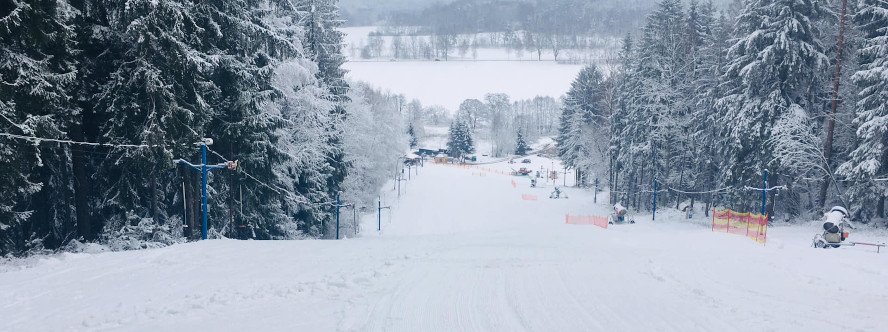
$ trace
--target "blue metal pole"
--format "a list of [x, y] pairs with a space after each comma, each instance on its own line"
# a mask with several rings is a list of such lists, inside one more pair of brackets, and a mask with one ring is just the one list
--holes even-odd
[[202, 160], [201, 164], [202, 182], [202, 240], [207, 240], [208, 236], [208, 179], [207, 156], [207, 144], [201, 144], [201, 155]]
[[769, 173], [767, 169], [766, 168], [763, 172], [763, 186], [761, 194], [762, 194], [762, 198], [761, 215], [766, 215], [766, 211], [768, 183], [768, 177]]
[[336, 200], [336, 213], [335, 211], [336, 219], [336, 239], [338, 240], [340, 237], [340, 210], [341, 206], [340, 195], [341, 194], [337, 193]]
[[378, 203], [378, 231], [381, 231], [381, 212], [382, 208], [381, 204], [381, 200], [379, 200]]
[[658, 184], [656, 180], [654, 180], [653, 185], [653, 196], [652, 201], [653, 209], [652, 220], [656, 220], [657, 201], [658, 191]]

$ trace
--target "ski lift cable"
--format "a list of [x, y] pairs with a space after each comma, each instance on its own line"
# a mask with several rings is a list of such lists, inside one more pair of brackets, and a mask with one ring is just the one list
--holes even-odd
[[[264, 182], [240, 168], [238, 168], [238, 171], [258, 184], [266, 188], [275, 192], [275, 193], [284, 195], [298, 203], [311, 206], [332, 206], [337, 203], [334, 201], [330, 201], [317, 203], [309, 201], [303, 197], [284, 188], [281, 188]], [[227, 163], [230, 162], [226, 157], [208, 147], [207, 150], [216, 156], [222, 159]]]
[[776, 186], [769, 188], [758, 188], [747, 186], [744, 187], [744, 189], [754, 191], [773, 191], [777, 190], [777, 191], [781, 190], [785, 190], [788, 188], [787, 187], [782, 185], [780, 186]]
[[[134, 149], [143, 149], [159, 147], [163, 147], [163, 145], [149, 144], [117, 144], [89, 142], [57, 139], [13, 134], [9, 133], [0, 133], [0, 136], [31, 142], [38, 144], [45, 142], [49, 142], [79, 146], [104, 147]], [[254, 176], [242, 170], [241, 171], [242, 174], [259, 184], [279, 194], [283, 194], [287, 196], [291, 199], [301, 204], [312, 206], [328, 206], [336, 204], [332, 201], [317, 203], [311, 202], [285, 189], [270, 185], [260, 180]], [[227, 162], [231, 161], [213, 150], [207, 149], [215, 155], [221, 158]]]
[[162, 145], [148, 144], [121, 144], [101, 143], [56, 139], [31, 136], [19, 135], [8, 133], [0, 133], [1, 136], [32, 142], [39, 144], [43, 142], [50, 142], [73, 145], [86, 146], [101, 147], [122, 148], [139, 149], [159, 147], [163, 147]]
[[[767, 191], [784, 190], [788, 188], [785, 186], [777, 186], [765, 189], [746, 186], [742, 188], [727, 187], [706, 191], [701, 191], [695, 192], [689, 191], [685, 191], [669, 187], [655, 191], [649, 190], [641, 190], [633, 192], [633, 194], [652, 193], [659, 193], [673, 191], [678, 193], [687, 194], [702, 194], [717, 193], [726, 192], [732, 190]], [[615, 191], [611, 190], [610, 193], [625, 194], [630, 194], [630, 192], [620, 191]]]
[[735, 188], [730, 187], [726, 187], [724, 188], [706, 191], [693, 192], [680, 190], [672, 188], [667, 188], [668, 190], [673, 191], [684, 194], [706, 194], [724, 192], [728, 191]]

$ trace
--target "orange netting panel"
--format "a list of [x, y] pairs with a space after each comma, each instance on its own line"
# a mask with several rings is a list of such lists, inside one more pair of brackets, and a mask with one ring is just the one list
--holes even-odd
[[566, 215], [565, 220], [566, 224], [581, 225], [594, 225], [603, 228], [608, 229], [608, 218], [600, 216], [578, 216]]
[[750, 213], [740, 213], [728, 209], [726, 210], [717, 210], [713, 211], [712, 230], [715, 231], [745, 236], [759, 243], [765, 244], [767, 239], [768, 220], [767, 216]]

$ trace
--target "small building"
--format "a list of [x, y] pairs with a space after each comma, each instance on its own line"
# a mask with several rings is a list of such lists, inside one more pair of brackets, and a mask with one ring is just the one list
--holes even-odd
[[436, 150], [421, 148], [416, 151], [416, 155], [428, 157], [433, 157], [437, 156], [440, 152], [441, 151]]
[[404, 157], [404, 164], [408, 166], [412, 166], [421, 164], [421, 159], [423, 158], [416, 154], [411, 153], [405, 156]]

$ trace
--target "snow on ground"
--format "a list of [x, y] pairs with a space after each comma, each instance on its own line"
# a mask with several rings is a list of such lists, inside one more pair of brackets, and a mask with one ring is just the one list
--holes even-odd
[[[380, 89], [404, 95], [411, 99], [418, 99], [426, 106], [442, 106], [455, 113], [459, 106], [464, 100], [473, 98], [482, 100], [486, 93], [506, 93], [514, 100], [529, 99], [539, 96], [548, 96], [559, 98], [567, 92], [572, 82], [583, 67], [582, 65], [565, 65], [550, 61], [514, 61], [518, 60], [531, 60], [529, 52], [525, 52], [522, 56], [504, 49], [480, 49], [476, 61], [453, 61], [401, 60], [363, 61], [355, 57], [344, 65], [350, 79], [366, 82]], [[375, 27], [344, 28], [346, 45], [362, 45], [370, 32], [375, 31]], [[452, 60], [460, 60], [455, 56]]]
[[[564, 224], [564, 214], [607, 214], [609, 206], [592, 203], [591, 193], [567, 188], [568, 199], [547, 199], [551, 188], [529, 188], [529, 180], [481, 170], [428, 164], [404, 186], [405, 193], [384, 216], [382, 233], [377, 233], [375, 216], [364, 217], [364, 237], [340, 241], [205, 241], [146, 251], [91, 254], [67, 254], [43, 258], [27, 267], [0, 273], [0, 331], [153, 331], [157, 330], [400, 331], [749, 331], [888, 330], [888, 253], [877, 254], [868, 248], [854, 247], [835, 250], [811, 249], [809, 240], [816, 230], [810, 227], [773, 227], [766, 246], [738, 236], [710, 232], [704, 217], [694, 222], [682, 221], [678, 213], [666, 212], [650, 223], [649, 216], [635, 215], [640, 224], [604, 228]], [[556, 162], [534, 157], [532, 167], [558, 166]], [[504, 163], [482, 167], [505, 171], [515, 166]], [[522, 201], [522, 194], [539, 196], [537, 201]], [[869, 235], [856, 233], [857, 240], [874, 240]]]
[[[482, 47], [477, 49], [475, 54], [470, 48], [463, 55], [456, 46], [448, 56], [448, 60], [515, 61], [556, 61], [554, 53], [550, 48], [543, 49], [539, 55], [535, 49], [526, 49], [518, 50], [506, 48], [496, 48]], [[350, 60], [361, 61], [388, 61], [393, 58], [392, 45], [393, 36], [381, 36], [382, 44], [382, 54], [374, 59], [361, 59], [361, 51], [369, 42], [370, 34], [377, 31], [377, 27], [349, 27], [340, 29], [344, 34], [344, 52]], [[621, 38], [609, 38], [599, 38], [595, 41], [601, 47], [594, 49], [560, 49], [558, 59], [560, 61], [579, 61], [596, 60], [601, 65], [608, 64], [604, 59], [614, 58], [616, 50], [620, 49], [622, 42]], [[408, 36], [402, 36], [402, 41], [407, 48], [412, 38]], [[431, 36], [418, 36], [417, 38], [427, 43], [431, 43]], [[489, 39], [491, 37], [484, 34], [477, 34], [479, 38]]]
[[445, 61], [438, 62], [418, 61], [399, 61], [395, 62], [347, 62], [343, 67], [349, 71], [348, 77], [354, 80], [367, 82], [378, 88], [407, 96], [411, 99], [419, 99], [425, 106], [439, 105], [454, 113], [464, 100], [473, 98], [482, 100], [486, 93], [506, 93], [514, 100], [529, 99], [540, 96], [560, 97], [568, 91], [571, 83], [583, 67], [579, 65], [562, 65], [550, 62], [467, 62]]

